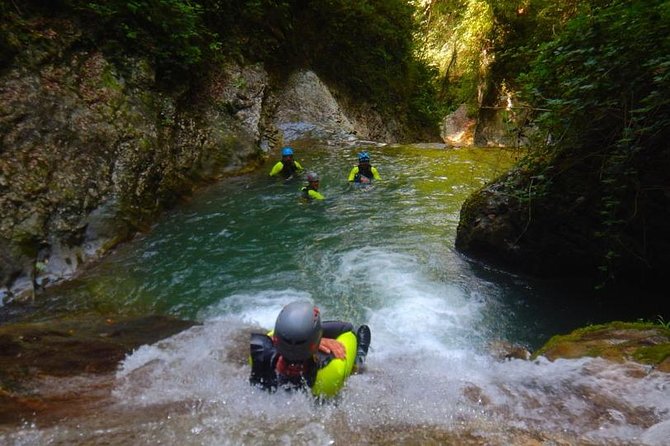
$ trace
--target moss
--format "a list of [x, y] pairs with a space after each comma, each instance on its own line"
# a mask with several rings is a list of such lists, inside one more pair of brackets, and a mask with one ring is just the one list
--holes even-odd
[[123, 92], [123, 85], [119, 81], [111, 65], [106, 65], [104, 68], [101, 79], [103, 87], [115, 90], [119, 92]]
[[670, 328], [663, 325], [647, 322], [628, 322], [616, 321], [611, 323], [587, 326], [576, 330], [566, 335], [553, 336], [545, 345], [533, 354], [531, 358], [535, 359], [539, 356], [545, 356], [551, 360], [559, 358], [600, 357], [615, 361], [632, 360], [647, 364], [657, 365], [670, 356]]
[[633, 355], [633, 357], [636, 361], [647, 364], [659, 364], [665, 360], [666, 358], [670, 357], [670, 342], [665, 344], [658, 345], [646, 347], [646, 346], [638, 348]]

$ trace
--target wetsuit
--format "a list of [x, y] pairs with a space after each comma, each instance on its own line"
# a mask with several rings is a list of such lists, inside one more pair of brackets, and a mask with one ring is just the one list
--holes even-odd
[[348, 182], [363, 183], [369, 183], [373, 179], [377, 180], [381, 180], [381, 177], [376, 168], [372, 166], [368, 163], [362, 163], [357, 166], [354, 166], [351, 170], [348, 177]]
[[274, 165], [269, 175], [272, 176], [278, 175], [280, 173], [286, 179], [292, 177], [295, 173], [300, 172], [304, 170], [300, 163], [298, 161], [290, 160], [281, 160]]
[[326, 198], [320, 193], [314, 189], [309, 186], [304, 186], [301, 190], [303, 193], [303, 198], [307, 200], [315, 199], [318, 200], [323, 200]]
[[[251, 368], [250, 383], [270, 391], [274, 391], [279, 387], [290, 389], [311, 388], [315, 382], [317, 373], [319, 369], [326, 366], [335, 357], [331, 354], [326, 354], [319, 351], [314, 358], [300, 363], [291, 364], [284, 360], [279, 354], [270, 337], [264, 334], [251, 334], [250, 350]], [[353, 331], [352, 323], [337, 321], [324, 321], [322, 326], [324, 338], [335, 339], [347, 331]]]

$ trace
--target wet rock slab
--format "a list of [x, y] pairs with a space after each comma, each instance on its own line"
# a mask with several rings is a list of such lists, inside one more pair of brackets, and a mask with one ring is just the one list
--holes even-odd
[[195, 323], [162, 316], [149, 316], [117, 320], [96, 315], [87, 315], [69, 319], [15, 323], [0, 326], [0, 424], [20, 422], [41, 414], [55, 412], [66, 409], [68, 405], [88, 404], [107, 395], [109, 391], [109, 379], [127, 353], [144, 344], [150, 344], [179, 332], [191, 326]]

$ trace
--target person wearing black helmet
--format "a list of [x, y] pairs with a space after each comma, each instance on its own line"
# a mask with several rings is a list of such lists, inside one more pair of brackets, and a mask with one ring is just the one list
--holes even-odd
[[370, 155], [366, 152], [362, 152], [358, 154], [358, 165], [353, 167], [349, 173], [348, 180], [350, 183], [363, 184], [367, 184], [371, 183], [373, 179], [377, 180], [381, 180], [381, 176], [376, 168], [370, 164]]
[[296, 173], [300, 173], [304, 170], [301, 164], [293, 159], [294, 152], [291, 147], [286, 146], [282, 150], [282, 159], [275, 164], [269, 174], [271, 177], [274, 176], [281, 175], [286, 180], [293, 178]]
[[[261, 334], [251, 334], [250, 359], [251, 366], [250, 383], [266, 390], [274, 391], [279, 387], [291, 390], [310, 388], [314, 385], [319, 369], [326, 366], [333, 358], [345, 359], [346, 352], [344, 346], [335, 339], [348, 331], [353, 332], [353, 325], [347, 322], [335, 321], [321, 321], [319, 308], [308, 302], [293, 302], [283, 308], [276, 319], [275, 327], [271, 335]], [[359, 369], [364, 362], [370, 342], [370, 329], [363, 324], [357, 331], [357, 351], [355, 362]]]
[[318, 191], [320, 179], [318, 175], [314, 172], [307, 172], [306, 179], [308, 184], [301, 189], [302, 193], [302, 197], [305, 201], [318, 200], [323, 200], [326, 198]]

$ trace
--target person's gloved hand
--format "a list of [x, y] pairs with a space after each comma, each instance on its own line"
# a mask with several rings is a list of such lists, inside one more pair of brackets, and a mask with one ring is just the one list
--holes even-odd
[[346, 350], [343, 344], [338, 341], [334, 339], [326, 338], [322, 338], [319, 347], [319, 351], [328, 354], [332, 354], [338, 359], [346, 359]]

